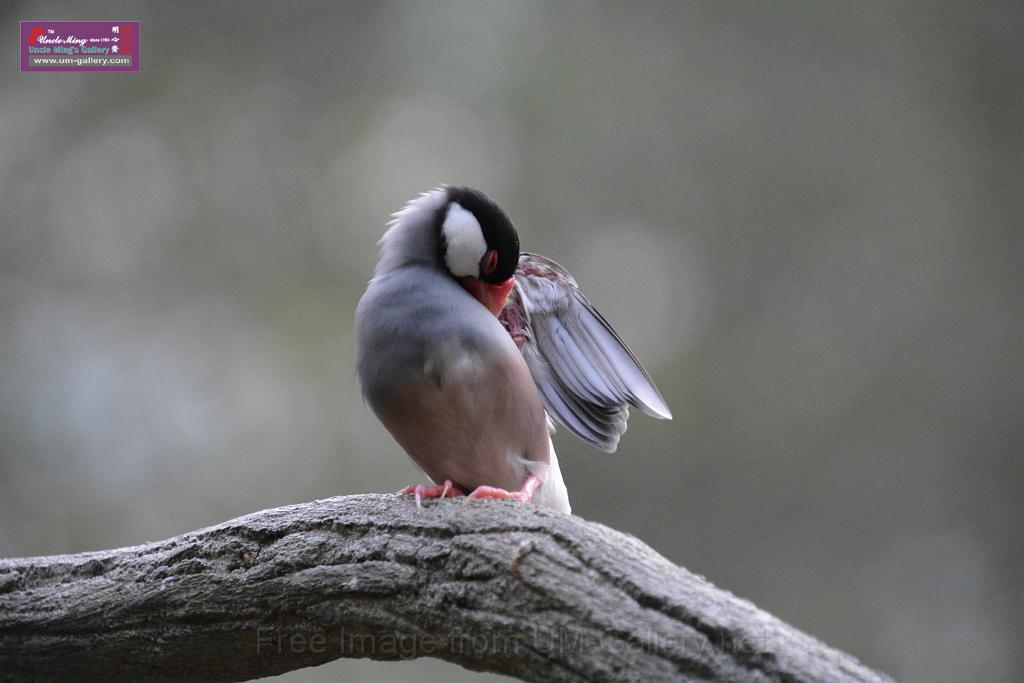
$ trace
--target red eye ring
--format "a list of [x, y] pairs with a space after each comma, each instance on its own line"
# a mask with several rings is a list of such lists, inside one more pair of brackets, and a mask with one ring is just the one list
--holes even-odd
[[498, 263], [498, 256], [497, 251], [492, 249], [485, 256], [483, 260], [484, 262], [481, 268], [482, 275], [490, 275], [495, 271]]

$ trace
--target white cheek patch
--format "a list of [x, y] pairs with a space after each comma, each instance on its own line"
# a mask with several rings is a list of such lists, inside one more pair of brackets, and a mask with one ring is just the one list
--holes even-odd
[[480, 262], [487, 250], [487, 244], [479, 224], [474, 215], [456, 202], [451, 202], [442, 229], [447, 247], [445, 257], [448, 270], [457, 277], [478, 276]]

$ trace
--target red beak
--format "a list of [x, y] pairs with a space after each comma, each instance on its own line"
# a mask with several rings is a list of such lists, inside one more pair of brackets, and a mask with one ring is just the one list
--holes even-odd
[[500, 315], [506, 304], [508, 296], [515, 284], [514, 277], [497, 284], [491, 284], [474, 277], [465, 277], [460, 279], [462, 286], [475, 298], [481, 303], [496, 317]]

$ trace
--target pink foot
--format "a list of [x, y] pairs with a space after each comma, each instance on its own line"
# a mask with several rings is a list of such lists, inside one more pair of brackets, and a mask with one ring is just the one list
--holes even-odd
[[467, 504], [470, 500], [485, 499], [507, 499], [516, 500], [522, 502], [530, 502], [535, 492], [543, 482], [536, 476], [531, 474], [527, 478], [522, 487], [519, 491], [510, 491], [500, 488], [488, 486], [479, 486], [467, 496], [463, 504]]
[[445, 480], [444, 484], [430, 487], [422, 485], [409, 485], [396, 493], [403, 495], [415, 495], [416, 503], [418, 508], [422, 509], [422, 502], [424, 498], [439, 498], [463, 496], [463, 492], [454, 486], [451, 480]]

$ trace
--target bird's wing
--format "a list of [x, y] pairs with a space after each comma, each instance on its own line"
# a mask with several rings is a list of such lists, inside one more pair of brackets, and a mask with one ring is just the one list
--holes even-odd
[[671, 419], [671, 413], [653, 382], [636, 357], [610, 325], [579, 290], [573, 277], [559, 264], [545, 257], [523, 252], [520, 257], [514, 289], [500, 319], [519, 347], [541, 394], [546, 409], [553, 419], [587, 442], [609, 453], [615, 451], [620, 437], [626, 431], [629, 404], [648, 414], [659, 419]]

